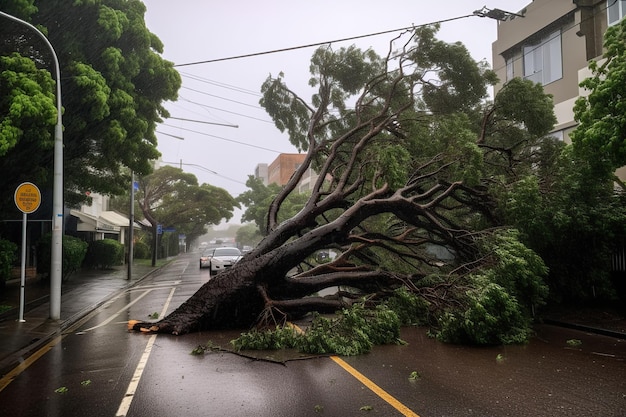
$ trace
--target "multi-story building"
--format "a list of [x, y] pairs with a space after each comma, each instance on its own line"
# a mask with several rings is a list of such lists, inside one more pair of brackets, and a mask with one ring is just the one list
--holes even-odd
[[263, 180], [263, 184], [267, 186], [269, 184], [268, 171], [268, 164], [266, 163], [259, 163], [255, 169], [255, 177]]
[[268, 166], [268, 184], [275, 183], [281, 186], [287, 184], [287, 183], [293, 174], [302, 164], [306, 156], [305, 154], [292, 154], [282, 153]]
[[603, 35], [609, 26], [621, 20], [626, 13], [626, 0], [534, 0], [517, 14], [524, 16], [498, 22], [497, 39], [493, 44], [493, 67], [501, 81], [495, 88], [496, 93], [511, 77], [523, 77], [542, 84], [545, 91], [553, 96], [557, 121], [552, 135], [569, 142], [569, 134], [576, 126], [573, 109], [576, 98], [586, 93], [579, 88], [579, 83], [591, 74], [588, 67], [589, 60], [601, 60], [603, 51]]
[[[289, 154], [283, 153], [278, 156], [271, 164], [259, 163], [255, 169], [255, 177], [262, 179], [265, 185], [273, 183], [280, 185], [285, 185], [294, 173], [302, 164], [307, 155], [303, 154]], [[303, 175], [296, 189], [299, 193], [310, 191], [317, 180], [318, 174], [310, 167]]]

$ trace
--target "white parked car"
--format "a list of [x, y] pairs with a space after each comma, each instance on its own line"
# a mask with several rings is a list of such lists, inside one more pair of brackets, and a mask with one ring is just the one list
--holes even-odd
[[217, 273], [232, 266], [242, 258], [242, 254], [238, 248], [232, 247], [219, 247], [217, 248], [209, 249], [203, 253], [200, 259], [200, 268], [204, 268], [208, 266], [210, 269], [211, 274]]

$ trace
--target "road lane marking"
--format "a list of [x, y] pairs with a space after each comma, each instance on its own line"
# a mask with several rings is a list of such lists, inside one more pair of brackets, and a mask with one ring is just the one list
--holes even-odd
[[[140, 359], [124, 397], [121, 402], [115, 417], [123, 417], [127, 416], [129, 410], [144, 370], [147, 364], [153, 346], [156, 340], [157, 334], [152, 334]], [[172, 288], [161, 313], [160, 317], [164, 317], [175, 292], [176, 288]]]
[[[419, 417], [419, 416], [388, 393], [343, 360], [336, 356], [330, 356], [330, 359], [340, 366], [346, 371], [362, 383], [382, 399], [400, 412], [406, 417]], [[305, 333], [299, 326], [292, 322], [288, 322], [287, 325], [294, 329], [299, 333]]]
[[120, 314], [125, 311], [144, 297], [149, 294], [153, 290], [149, 289], [151, 290], [147, 290], [133, 301], [129, 303], [116, 312], [103, 322], [95, 326], [81, 331], [76, 334], [83, 334], [90, 331], [104, 326], [108, 324], [116, 318]]
[[401, 413], [406, 417], [419, 417], [419, 416], [388, 393], [343, 360], [336, 356], [332, 356], [329, 358], [336, 363], [362, 383], [369, 389]]
[[24, 360], [23, 362], [13, 369], [0, 379], [0, 392], [6, 388], [12, 381], [46, 353], [61, 341], [64, 336], [58, 336]]

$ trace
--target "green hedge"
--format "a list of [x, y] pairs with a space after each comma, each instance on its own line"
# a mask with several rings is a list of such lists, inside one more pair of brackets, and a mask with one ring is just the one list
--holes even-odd
[[10, 278], [11, 271], [13, 264], [17, 259], [17, 253], [18, 247], [14, 243], [7, 240], [0, 239], [0, 288], [4, 286], [5, 282]]
[[151, 253], [149, 245], [144, 242], [135, 242], [133, 248], [133, 257], [137, 259], [148, 259], [151, 257]]
[[124, 246], [116, 240], [110, 239], [105, 239], [96, 241], [90, 243], [85, 261], [86, 266], [96, 269], [107, 269], [117, 265], [123, 264], [124, 254]]
[[[81, 267], [86, 256], [88, 243], [78, 238], [67, 235], [62, 235], [62, 277], [66, 278]], [[51, 244], [52, 236], [49, 232], [41, 238], [37, 245], [38, 255], [37, 269], [39, 273], [49, 275], [51, 264]]]

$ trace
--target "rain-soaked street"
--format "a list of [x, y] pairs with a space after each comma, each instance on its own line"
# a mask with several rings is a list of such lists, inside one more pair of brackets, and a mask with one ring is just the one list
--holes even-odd
[[150, 335], [127, 332], [125, 323], [128, 319], [167, 314], [210, 277], [208, 270], [199, 270], [194, 256], [180, 257], [166, 268], [107, 303], [63, 335], [42, 348], [0, 393], [0, 416], [221, 416], [413, 416], [626, 416], [626, 341], [614, 338], [546, 325], [537, 326], [537, 334], [527, 346], [473, 348], [442, 344], [428, 337], [425, 329], [406, 328], [401, 336], [408, 344], [376, 347], [370, 354], [354, 357], [322, 357], [278, 363], [248, 358], [218, 350], [199, 355], [190, 354], [196, 347], [210, 342], [224, 347], [238, 332], [206, 332], [182, 336]]

